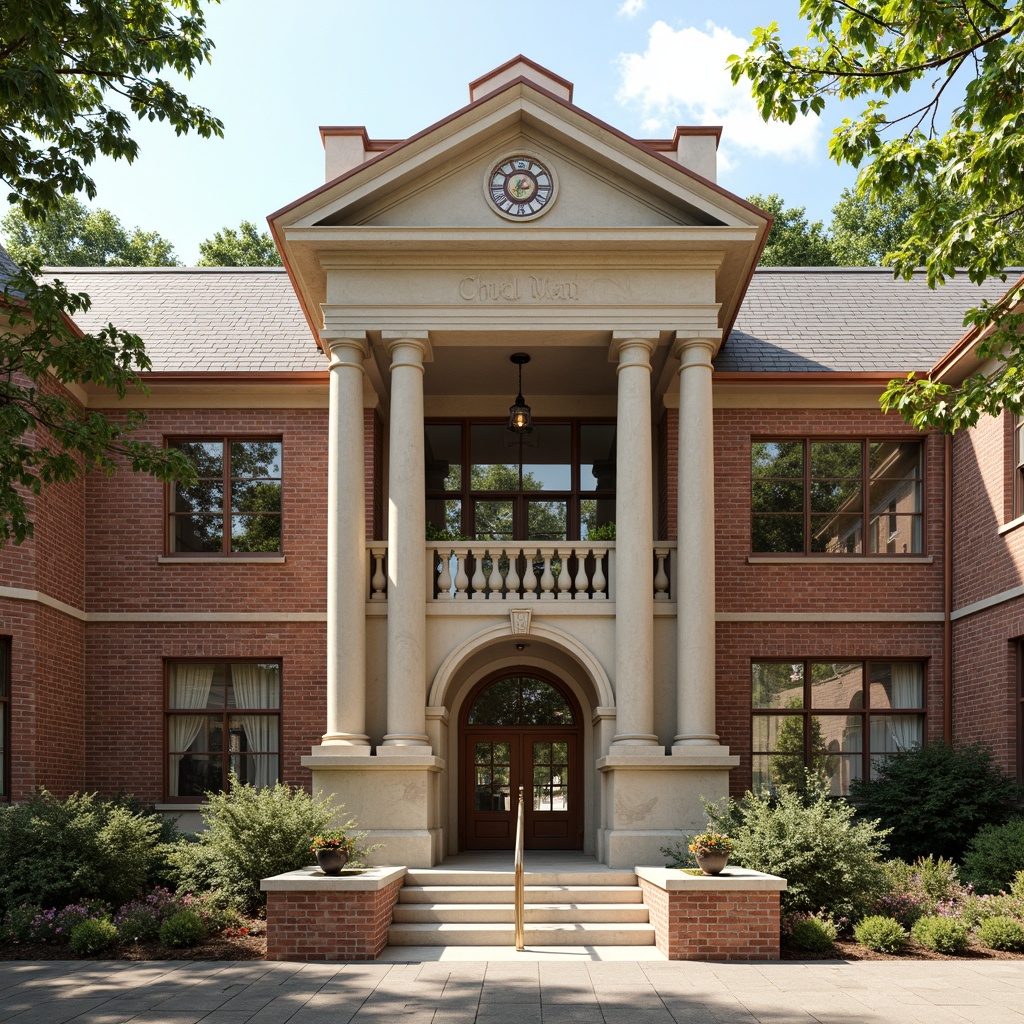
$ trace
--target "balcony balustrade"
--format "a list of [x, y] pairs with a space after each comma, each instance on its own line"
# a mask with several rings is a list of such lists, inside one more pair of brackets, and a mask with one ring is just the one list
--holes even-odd
[[[599, 602], [615, 600], [615, 542], [582, 541], [549, 543], [472, 541], [468, 542], [426, 542], [431, 577], [427, 580], [428, 600], [435, 602], [484, 601], [576, 601]], [[655, 601], [674, 600], [672, 562], [675, 542], [659, 542], [652, 545], [652, 583]], [[368, 543], [369, 598], [372, 603], [387, 600], [386, 542]]]

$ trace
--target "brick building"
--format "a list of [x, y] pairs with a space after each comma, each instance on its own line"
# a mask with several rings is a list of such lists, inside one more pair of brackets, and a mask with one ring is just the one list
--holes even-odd
[[[4, 797], [21, 800], [35, 789], [128, 791], [192, 822], [205, 790], [226, 786], [229, 770], [258, 785], [278, 778], [336, 795], [387, 847], [388, 861], [429, 866], [455, 850], [510, 848], [517, 786], [526, 787], [528, 847], [583, 850], [614, 866], [649, 863], [673, 832], [703, 823], [701, 801], [819, 768], [841, 794], [880, 757], [942, 736], [990, 742], [1004, 768], [1021, 772], [1019, 637], [1024, 636], [1023, 459], [1012, 421], [989, 421], [951, 442], [879, 413], [877, 397], [889, 377], [933, 368], [952, 379], [975, 369], [962, 310], [1006, 289], [955, 280], [935, 292], [877, 269], [756, 270], [771, 218], [715, 184], [716, 128], [680, 128], [671, 140], [632, 140], [572, 104], [572, 85], [520, 57], [470, 85], [470, 105], [407, 140], [372, 141], [363, 128], [323, 127], [327, 183], [269, 218], [287, 269], [72, 269], [48, 272], [94, 300], [82, 328], [114, 323], [142, 334], [153, 362], [142, 438], [187, 449], [201, 471], [198, 485], [174, 489], [129, 472], [48, 489], [35, 506], [35, 540], [0, 551]], [[123, 416], [117, 398], [84, 384], [74, 395], [84, 406]]]

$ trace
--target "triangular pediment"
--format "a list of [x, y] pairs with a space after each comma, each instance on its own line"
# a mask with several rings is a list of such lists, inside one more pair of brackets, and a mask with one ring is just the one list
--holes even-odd
[[524, 149], [550, 161], [558, 179], [558, 198], [547, 213], [530, 222], [543, 228], [658, 226], [753, 226], [763, 219], [748, 204], [669, 159], [646, 148], [528, 82], [519, 80], [408, 140], [376, 156], [276, 214], [273, 221], [291, 227], [335, 226], [500, 227], [507, 223], [488, 206], [484, 186], [487, 175], [498, 160]]

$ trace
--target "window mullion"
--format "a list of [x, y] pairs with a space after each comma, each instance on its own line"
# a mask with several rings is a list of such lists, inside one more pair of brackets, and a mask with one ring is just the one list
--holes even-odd
[[230, 509], [231, 505], [231, 489], [230, 440], [225, 437], [222, 442], [223, 446], [222, 471], [222, 513], [223, 519], [222, 534], [222, 552], [226, 554], [230, 553], [231, 527]]
[[804, 555], [809, 556], [811, 552], [811, 539], [812, 535], [811, 526], [812, 522], [811, 517], [811, 442], [808, 438], [803, 443], [803, 462], [804, 492], [803, 497], [804, 507], [803, 511], [804, 529]]

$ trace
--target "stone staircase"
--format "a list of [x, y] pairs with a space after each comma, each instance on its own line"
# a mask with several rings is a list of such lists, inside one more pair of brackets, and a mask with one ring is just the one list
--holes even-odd
[[[633, 871], [614, 871], [592, 862], [594, 870], [530, 870], [525, 873], [525, 944], [529, 946], [574, 945], [627, 946], [653, 946], [656, 938]], [[434, 869], [409, 869], [387, 937], [390, 946], [437, 946], [514, 945], [514, 870], [457, 869], [442, 865]]]

